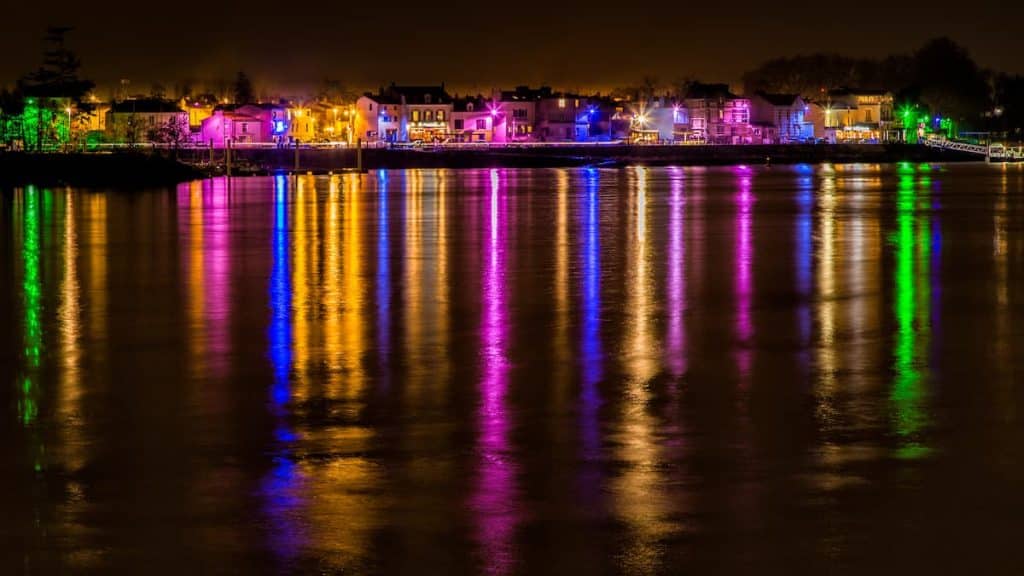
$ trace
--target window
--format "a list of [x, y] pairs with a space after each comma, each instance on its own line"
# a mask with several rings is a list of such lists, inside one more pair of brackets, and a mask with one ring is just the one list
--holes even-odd
[[474, 104], [471, 102], [470, 102], [466, 104], [466, 108], [467, 112], [472, 112], [474, 109]]
[[486, 119], [477, 119], [476, 122], [476, 129], [479, 130], [486, 130], [487, 128], [487, 124]]
[[518, 119], [527, 119], [527, 110], [525, 109], [518, 108], [513, 110], [513, 118]]
[[411, 121], [414, 122], [419, 122], [420, 118], [420, 111], [418, 110], [413, 110], [411, 114]]
[[462, 130], [464, 127], [464, 123], [463, 119], [455, 119], [454, 122], [454, 129], [457, 130]]
[[559, 98], [558, 101], [558, 108], [563, 109], [565, 108], [566, 104], [566, 100], [563, 98]]
[[243, 134], [246, 133], [247, 133], [247, 123], [242, 123], [242, 130], [241, 130]]
[[433, 111], [429, 110], [426, 110], [425, 113], [425, 118], [424, 116], [425, 121], [429, 122], [433, 121]]
[[868, 110], [865, 110], [865, 122], [868, 123], [872, 123], [873, 121], [872, 117], [872, 113], [870, 109], [866, 109]]
[[443, 122], [445, 119], [445, 111], [443, 110], [437, 110], [436, 115], [436, 120], [439, 122]]
[[429, 104], [431, 103], [431, 95], [429, 94], [425, 94], [424, 97], [424, 103]]

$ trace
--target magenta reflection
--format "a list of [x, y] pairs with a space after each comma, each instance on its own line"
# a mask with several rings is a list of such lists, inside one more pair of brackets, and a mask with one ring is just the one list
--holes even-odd
[[737, 360], [740, 373], [744, 375], [749, 373], [751, 361], [751, 353], [749, 341], [753, 334], [753, 329], [751, 317], [752, 279], [752, 233], [751, 228], [753, 197], [751, 190], [751, 178], [747, 167], [739, 167], [739, 187], [737, 199], [735, 265], [736, 335], [739, 346]]
[[684, 236], [685, 197], [683, 191], [683, 177], [681, 169], [675, 169], [671, 174], [670, 219], [668, 259], [668, 332], [666, 341], [668, 354], [667, 363], [671, 374], [677, 378], [683, 375], [687, 368], [685, 344], [684, 317], [686, 306], [686, 284], [684, 268], [686, 258]]
[[509, 456], [509, 438], [510, 426], [507, 403], [507, 393], [509, 364], [507, 356], [508, 332], [505, 237], [507, 230], [503, 176], [498, 170], [491, 170], [489, 196], [486, 208], [489, 221], [486, 230], [482, 288], [482, 316], [480, 330], [481, 380], [481, 400], [478, 410], [478, 452], [480, 460], [471, 505], [476, 515], [477, 535], [481, 548], [481, 555], [489, 574], [511, 573], [514, 557], [512, 540], [517, 519], [515, 499], [515, 467]]

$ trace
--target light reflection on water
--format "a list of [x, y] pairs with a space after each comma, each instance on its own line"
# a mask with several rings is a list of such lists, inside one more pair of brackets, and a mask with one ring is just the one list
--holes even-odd
[[[4, 312], [7, 492], [24, 495], [3, 521], [23, 538], [3, 553], [34, 569], [129, 571], [143, 563], [245, 567], [251, 571], [544, 573], [577, 566], [604, 572], [655, 573], [757, 566], [771, 573], [784, 568], [780, 545], [816, 566], [881, 567], [878, 542], [901, 542], [911, 551], [933, 546], [950, 517], [1009, 523], [994, 502], [1024, 478], [1019, 459], [1020, 293], [1022, 174], [1019, 167], [902, 165], [712, 169], [662, 168], [386, 172], [205, 181], [133, 196], [28, 187], [3, 196]], [[885, 547], [894, 566], [946, 565], [944, 554], [902, 556]], [[1012, 551], [998, 549], [980, 562], [997, 569]], [[969, 495], [963, 504], [943, 499], [944, 512], [933, 498], [949, 492]], [[967, 449], [983, 439], [988, 458]], [[725, 563], [715, 550], [740, 551]], [[978, 373], [974, 392], [961, 377]], [[974, 475], [949, 474], [970, 464]]]

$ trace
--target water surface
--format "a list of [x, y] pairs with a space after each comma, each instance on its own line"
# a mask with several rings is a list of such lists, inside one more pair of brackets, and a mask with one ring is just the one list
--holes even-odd
[[0, 203], [0, 493], [0, 560], [4, 573], [628, 573], [1015, 573], [1024, 563], [1019, 538], [1024, 486], [1024, 171], [1019, 167], [902, 165], [381, 172], [359, 175], [212, 180], [135, 193], [32, 188], [4, 191]]

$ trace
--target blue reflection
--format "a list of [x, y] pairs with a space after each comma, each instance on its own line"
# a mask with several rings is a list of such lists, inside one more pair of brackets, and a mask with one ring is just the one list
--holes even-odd
[[[271, 318], [269, 333], [270, 358], [274, 373], [272, 397], [275, 408], [280, 411], [290, 398], [289, 381], [289, 372], [292, 360], [291, 339], [290, 305], [292, 299], [289, 268], [288, 251], [287, 194], [287, 178], [283, 175], [276, 175], [274, 179], [274, 219], [272, 233], [272, 253], [273, 263], [270, 281], [270, 296]], [[277, 429], [278, 440], [287, 441], [292, 439], [292, 433], [282, 426]]]
[[382, 169], [379, 174], [377, 209], [377, 262], [376, 295], [378, 311], [377, 318], [377, 324], [378, 352], [382, 363], [387, 361], [389, 355], [390, 329], [390, 309], [391, 295], [389, 241], [389, 222], [387, 180], [385, 173]]
[[798, 313], [799, 328], [802, 342], [809, 342], [811, 329], [811, 313], [809, 303], [813, 291], [812, 280], [813, 245], [812, 219], [814, 198], [812, 178], [808, 176], [798, 178], [798, 193], [797, 197], [798, 209], [796, 228], [796, 261], [797, 283], [801, 303]]
[[584, 418], [584, 445], [588, 452], [596, 451], [599, 442], [596, 417], [599, 400], [597, 386], [602, 377], [602, 348], [600, 334], [600, 318], [601, 304], [600, 295], [599, 176], [597, 170], [591, 169], [586, 172], [586, 191], [582, 240], [583, 270], [582, 340], [583, 382], [582, 398]]

